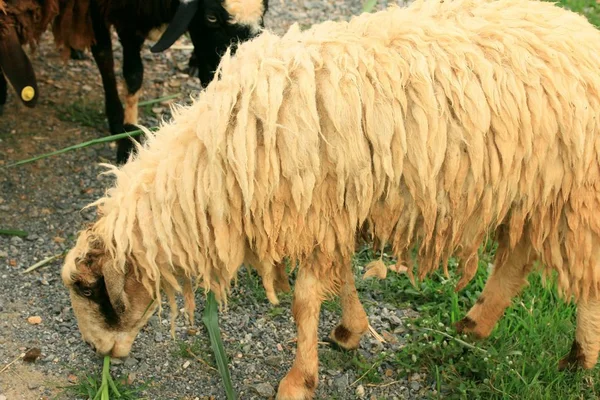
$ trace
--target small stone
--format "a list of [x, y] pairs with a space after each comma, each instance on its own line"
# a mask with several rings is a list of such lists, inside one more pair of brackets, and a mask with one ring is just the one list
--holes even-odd
[[410, 383], [410, 389], [416, 392], [421, 388], [421, 384], [419, 382], [415, 381], [414, 381]]
[[39, 316], [32, 316], [27, 319], [27, 320], [29, 324], [34, 325], [40, 324], [42, 322], [42, 318]]
[[35, 382], [29, 382], [28, 385], [27, 384], [29, 390], [34, 390], [39, 388], [40, 386], [40, 384]]
[[189, 328], [187, 329], [187, 333], [189, 336], [193, 336], [197, 335], [198, 331], [197, 329], [193, 328]]
[[137, 365], [138, 361], [135, 357], [128, 357], [124, 362], [124, 366], [128, 367], [129, 368], [133, 367]]
[[10, 244], [16, 245], [20, 244], [24, 241], [23, 240], [21, 237], [17, 236], [13, 236], [10, 241], [12, 243]]
[[23, 361], [28, 362], [33, 362], [37, 360], [40, 356], [42, 351], [38, 348], [31, 348], [26, 352], [24, 358], [23, 356]]
[[364, 398], [365, 394], [365, 390], [363, 386], [364, 385], [358, 385], [355, 392], [357, 397], [362, 398]]
[[261, 383], [253, 386], [253, 388], [261, 397], [268, 398], [275, 396], [275, 391], [271, 384], [267, 383]]
[[163, 335], [159, 332], [158, 331], [155, 335], [155, 342], [162, 342], [163, 340]]
[[182, 367], [184, 368], [182, 369], [187, 369], [189, 367], [190, 363], [189, 359], [188, 361], [185, 362]]
[[281, 366], [282, 362], [282, 358], [277, 356], [270, 356], [265, 358], [265, 364], [276, 367]]
[[8, 257], [8, 253], [6, 251], [0, 250], [0, 258], [6, 258]]
[[337, 391], [345, 391], [349, 384], [348, 377], [347, 373], [334, 378], [334, 383], [333, 381], [334, 386], [339, 390]]
[[68, 382], [73, 383], [71, 384], [76, 384], [78, 381], [78, 377], [76, 375], [70, 374], [67, 378]]

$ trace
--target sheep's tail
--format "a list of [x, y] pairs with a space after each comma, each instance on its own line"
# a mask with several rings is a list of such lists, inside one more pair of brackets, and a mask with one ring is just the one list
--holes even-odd
[[90, 0], [60, 0], [60, 10], [58, 15], [54, 20], [52, 29], [56, 46], [61, 52], [62, 57], [65, 59], [69, 58], [70, 49], [83, 50], [90, 48], [95, 41], [90, 10]]

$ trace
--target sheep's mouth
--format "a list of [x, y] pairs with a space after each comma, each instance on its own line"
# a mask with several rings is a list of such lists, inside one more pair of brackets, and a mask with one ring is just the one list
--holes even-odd
[[14, 27], [10, 27], [4, 31], [0, 41], [0, 73], [3, 72], [7, 79], [11, 84], [19, 97], [24, 104], [29, 107], [34, 107], [37, 102], [38, 96], [38, 90], [36, 77], [31, 63], [23, 49], [16, 31]]

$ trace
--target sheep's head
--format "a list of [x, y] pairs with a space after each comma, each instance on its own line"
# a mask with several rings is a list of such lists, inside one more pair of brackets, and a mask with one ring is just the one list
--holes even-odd
[[165, 50], [170, 46], [188, 29], [194, 47], [194, 61], [190, 66], [192, 70], [197, 70], [197, 75], [203, 85], [208, 84], [212, 79], [222, 56], [229, 47], [234, 53], [237, 44], [257, 36], [262, 30], [264, 26], [263, 18], [268, 8], [268, 0], [182, 0], [176, 14], [161, 39], [153, 46], [152, 51], [157, 52]]
[[89, 229], [81, 233], [74, 248], [67, 254], [62, 271], [63, 282], [69, 290], [73, 309], [83, 340], [92, 346], [99, 354], [122, 358], [129, 354], [132, 344], [139, 331], [146, 323], [156, 308], [151, 296], [135, 276], [129, 262], [125, 264], [125, 273], [115, 267], [110, 255], [105, 249], [104, 242]]

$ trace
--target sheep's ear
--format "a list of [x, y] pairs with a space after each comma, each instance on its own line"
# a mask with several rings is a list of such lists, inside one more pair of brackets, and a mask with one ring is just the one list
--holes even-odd
[[186, 32], [191, 21], [194, 17], [199, 7], [199, 0], [181, 1], [173, 19], [169, 24], [167, 28], [159, 40], [151, 48], [151, 52], [156, 53], [161, 52], [167, 49], [182, 35]]
[[103, 276], [109, 299], [113, 307], [118, 314], [122, 314], [129, 306], [127, 297], [125, 291], [126, 274], [116, 269], [107, 263], [103, 268]]
[[15, 28], [10, 26], [0, 40], [0, 73], [4, 72], [4, 74], [13, 87], [24, 104], [29, 107], [34, 107], [38, 98], [38, 90], [37, 83], [34, 71], [30, 61], [23, 49], [19, 41]]

